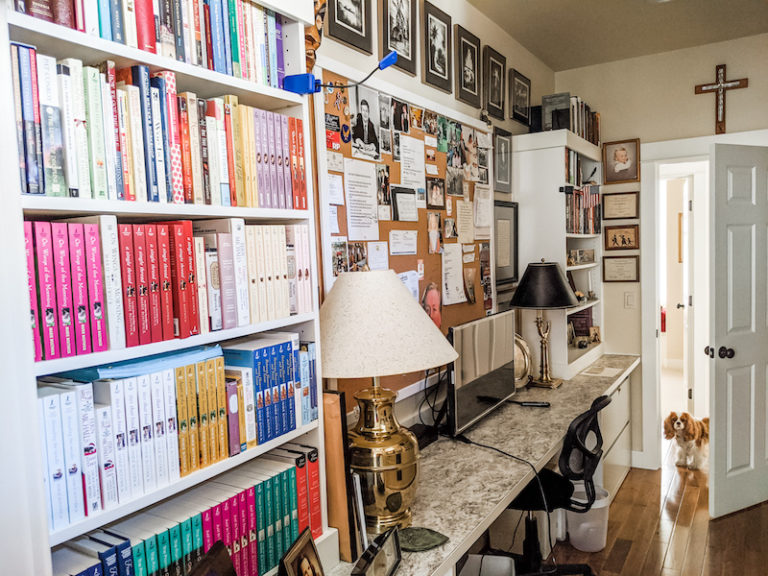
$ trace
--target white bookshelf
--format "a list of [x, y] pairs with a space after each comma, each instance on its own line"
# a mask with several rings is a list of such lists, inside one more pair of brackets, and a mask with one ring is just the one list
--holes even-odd
[[[0, 174], [4, 175], [3, 208], [0, 212], [0, 238], [5, 281], [0, 286], [0, 362], [4, 367], [4, 418], [0, 419], [0, 460], [5, 470], [0, 485], [0, 554], [4, 573], [51, 575], [50, 549], [74, 537], [141, 510], [236, 467], [285, 442], [295, 439], [318, 447], [321, 476], [321, 503], [324, 535], [316, 541], [325, 570], [331, 570], [338, 562], [338, 532], [328, 526], [325, 476], [322, 402], [319, 402], [319, 420], [241, 454], [198, 471], [164, 487], [50, 534], [43, 485], [37, 414], [36, 376], [116, 362], [207, 344], [212, 344], [273, 329], [289, 329], [300, 333], [302, 339], [315, 340], [319, 337], [317, 250], [312, 177], [307, 178], [308, 211], [110, 201], [22, 196], [20, 189], [9, 42], [16, 41], [35, 45], [40, 54], [79, 58], [86, 64], [97, 64], [110, 58], [119, 67], [146, 63], [152, 71], [169, 70], [176, 73], [178, 92], [191, 91], [204, 98], [234, 93], [242, 103], [304, 119], [305, 163], [310, 177], [312, 162], [308, 98], [229, 76], [108, 41], [15, 12], [13, 0], [0, 0], [0, 71], [3, 81], [0, 90], [0, 103], [8, 112], [0, 117]], [[29, 303], [22, 223], [25, 217], [51, 219], [94, 214], [115, 214], [119, 221], [139, 222], [173, 218], [184, 219], [235, 217], [266, 223], [308, 223], [312, 274], [313, 312], [194, 336], [189, 338], [36, 363], [29, 328]], [[260, 3], [294, 20], [283, 25], [286, 75], [305, 72], [304, 25], [314, 21], [312, 0], [286, 2], [267, 0]], [[321, 383], [320, 346], [318, 342], [317, 375]]]
[[[603, 339], [602, 260], [601, 234], [566, 233], [566, 195], [560, 190], [566, 186], [565, 166], [566, 150], [576, 151], [590, 171], [601, 161], [601, 149], [567, 130], [561, 130], [513, 136], [514, 199], [519, 203], [519, 258], [521, 272], [528, 263], [542, 260], [557, 262], [565, 274], [570, 272], [577, 290], [586, 294], [591, 289], [596, 297], [567, 310], [544, 311], [545, 320], [551, 320], [550, 349], [550, 364], [554, 377], [571, 378], [603, 354], [603, 343], [590, 343], [586, 349], [568, 345], [568, 320], [571, 315], [587, 309], [591, 310], [594, 325], [600, 326]], [[535, 312], [522, 311], [520, 327], [523, 337], [533, 349], [538, 349], [539, 337], [534, 323]], [[594, 262], [567, 266], [567, 251], [577, 249], [594, 249]], [[534, 373], [538, 370], [538, 354], [536, 356]]]

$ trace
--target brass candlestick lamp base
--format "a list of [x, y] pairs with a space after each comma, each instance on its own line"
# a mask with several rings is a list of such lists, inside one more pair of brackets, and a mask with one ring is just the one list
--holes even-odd
[[382, 533], [394, 526], [406, 527], [411, 524], [411, 504], [415, 497], [418, 475], [418, 445], [415, 436], [405, 428], [400, 427], [394, 414], [395, 393], [379, 386], [378, 378], [374, 378], [374, 385], [355, 394], [360, 410], [359, 420], [349, 435], [351, 440], [350, 457], [352, 471], [360, 474], [365, 518], [368, 529], [375, 533]]
[[543, 320], [543, 310], [537, 310], [536, 324], [541, 341], [540, 344], [540, 373], [538, 379], [531, 378], [527, 386], [534, 387], [539, 387], [551, 389], [557, 389], [562, 383], [562, 379], [552, 379], [549, 363], [549, 336], [552, 322]]

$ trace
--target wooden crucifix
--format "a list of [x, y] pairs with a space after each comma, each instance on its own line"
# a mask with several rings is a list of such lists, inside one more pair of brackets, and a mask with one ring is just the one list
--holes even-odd
[[715, 124], [716, 130], [716, 134], [722, 134], [726, 132], [726, 121], [725, 117], [726, 111], [726, 90], [731, 89], [745, 88], [748, 87], [748, 78], [736, 80], [726, 80], [726, 64], [716, 65], [716, 78], [715, 83], [703, 84], [695, 86], [695, 94], [714, 92], [716, 96]]

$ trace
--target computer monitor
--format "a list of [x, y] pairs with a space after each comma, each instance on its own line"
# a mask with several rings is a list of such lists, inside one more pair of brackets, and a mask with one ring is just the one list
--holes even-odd
[[449, 338], [459, 355], [452, 366], [448, 389], [448, 427], [452, 435], [458, 435], [483, 418], [515, 394], [515, 373], [514, 366], [515, 344], [515, 312], [511, 310], [486, 317], [451, 328]]

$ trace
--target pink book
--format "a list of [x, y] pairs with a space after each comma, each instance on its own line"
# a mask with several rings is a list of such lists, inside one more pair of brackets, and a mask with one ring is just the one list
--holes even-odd
[[57, 297], [60, 354], [62, 358], [76, 355], [75, 334], [72, 313], [72, 291], [69, 246], [67, 224], [59, 222], [52, 222], [51, 228], [53, 247], [54, 272]]
[[232, 235], [228, 233], [216, 233], [217, 241], [219, 264], [222, 319], [222, 325], [223, 329], [237, 328], [237, 314], [236, 293]]
[[283, 171], [283, 157], [282, 134], [282, 123], [281, 121], [282, 115], [275, 113], [273, 114], [274, 132], [275, 162], [276, 172], [276, 185], [279, 208], [283, 209], [287, 208], [285, 197], [285, 185]]
[[225, 499], [221, 504], [221, 518], [223, 537], [223, 542], [227, 547], [231, 558], [234, 554], [234, 550], [232, 546], [232, 523], [230, 507], [230, 499]]
[[57, 319], [57, 309], [54, 273], [53, 252], [51, 226], [49, 222], [33, 222], [37, 261], [37, 270], [39, 281], [39, 291], [40, 309], [43, 317], [42, 336], [43, 356], [46, 360], [60, 358], [59, 343], [59, 333]]
[[264, 205], [259, 207], [271, 208], [277, 206], [272, 204], [271, 181], [269, 170], [269, 147], [267, 121], [267, 111], [259, 109], [258, 112], [258, 118], [260, 126], [259, 132], [261, 137], [261, 165], [257, 168], [263, 176], [262, 187], [259, 191], [261, 200], [261, 190], [264, 189]]
[[257, 540], [258, 536], [257, 529], [256, 506], [255, 499], [255, 491], [254, 487], [250, 487], [246, 492], [246, 505], [247, 515], [248, 537], [249, 562], [251, 573], [258, 574], [258, 544]]
[[78, 355], [86, 354], [91, 352], [91, 336], [88, 300], [88, 281], [86, 264], [84, 230], [83, 224], [68, 224], [71, 263], [72, 293], [75, 327], [76, 351]]
[[240, 536], [241, 526], [240, 528], [239, 505], [238, 494], [229, 498], [231, 533], [230, 540], [233, 553], [233, 562], [236, 574], [244, 574], [242, 559], [242, 552]]
[[83, 224], [84, 230], [86, 269], [88, 281], [88, 290], [90, 307], [91, 339], [93, 353], [108, 350], [108, 337], [106, 323], [103, 312], [104, 295], [103, 290], [103, 277], [101, 251], [101, 241], [99, 231], [99, 224], [87, 224]]
[[123, 299], [125, 322], [126, 346], [130, 347], [139, 345], [138, 315], [137, 310], [136, 285], [133, 240], [133, 230], [131, 224], [119, 224], [118, 231], [121, 271], [121, 275], [123, 286]]
[[248, 504], [247, 495], [249, 490], [246, 489], [238, 494], [239, 523], [240, 529], [240, 549], [243, 574], [252, 574], [249, 542]]
[[42, 351], [38, 310], [37, 287], [37, 283], [35, 265], [35, 254], [32, 222], [24, 221], [25, 245], [27, 264], [27, 271], [28, 287], [30, 302], [30, 321], [33, 335], [34, 349], [34, 358], [36, 362], [42, 360]]
[[286, 206], [288, 209], [295, 208], [293, 205], [293, 199], [292, 182], [290, 166], [290, 151], [289, 128], [288, 116], [284, 115], [280, 115], [281, 123], [281, 138], [283, 161], [284, 190], [286, 199]]
[[203, 542], [203, 552], [207, 553], [215, 541], [214, 539], [213, 524], [213, 508], [210, 508], [202, 512]]
[[171, 272], [171, 261], [169, 232], [168, 225], [156, 225], [158, 250], [158, 267], [160, 290], [162, 333], [162, 340], [168, 340], [174, 339], [174, 321], [173, 294]]
[[212, 515], [213, 522], [213, 543], [220, 540], [224, 541], [224, 533], [223, 526], [222, 513], [223, 503], [218, 503], [213, 508], [213, 517]]
[[145, 226], [140, 224], [133, 224], [133, 231], [135, 283], [136, 291], [139, 344], [144, 345], [152, 342], [150, 327], [149, 308], [148, 265], [147, 261], [145, 231]]
[[148, 269], [149, 305], [150, 324], [151, 338], [152, 342], [158, 342], [163, 340], [162, 323], [162, 310], [160, 286], [158, 262], [157, 226], [153, 225], [145, 225], [146, 246]]
[[[269, 178], [270, 204], [272, 208], [280, 208], [279, 204], [277, 184], [276, 155], [277, 152], [275, 143], [274, 122], [274, 112], [266, 112], [266, 124], [268, 144], [268, 162]], [[263, 126], [262, 131], [263, 134]]]

